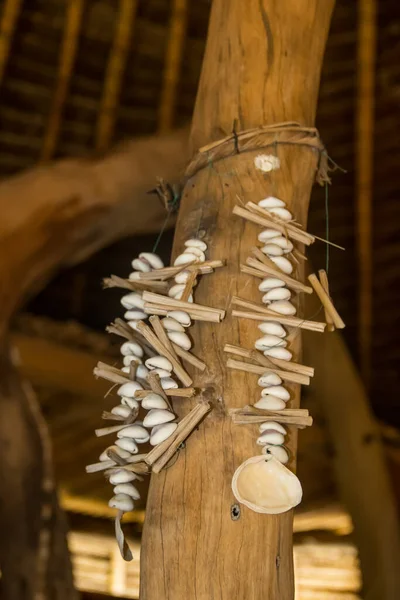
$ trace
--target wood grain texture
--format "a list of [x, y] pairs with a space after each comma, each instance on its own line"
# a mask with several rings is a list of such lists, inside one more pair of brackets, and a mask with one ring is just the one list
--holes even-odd
[[[260, 452], [255, 443], [257, 427], [234, 426], [227, 414], [228, 409], [240, 407], [258, 398], [257, 376], [226, 370], [223, 349], [226, 342], [252, 348], [257, 335], [256, 322], [233, 320], [229, 314], [221, 324], [202, 324], [192, 328], [195, 352], [207, 361], [208, 370], [196, 377], [196, 385], [204, 389], [203, 397], [213, 403], [214, 409], [188, 441], [174, 466], [152, 478], [143, 535], [141, 597], [147, 600], [219, 599], [290, 600], [294, 597], [292, 550], [292, 512], [277, 516], [261, 516], [241, 506], [239, 519], [231, 519], [236, 503], [231, 490], [232, 474], [243, 461]], [[196, 148], [231, 132], [236, 118], [238, 130], [286, 119], [297, 119], [308, 126], [313, 124], [322, 56], [333, 2], [300, 2], [292, 0], [271, 2], [251, 0], [245, 3], [216, 0], [213, 4], [208, 43], [192, 127], [192, 146]], [[196, 302], [226, 309], [233, 294], [253, 300], [258, 299], [257, 279], [240, 273], [240, 263], [245, 261], [256, 241], [259, 227], [231, 215], [238, 196], [244, 201], [257, 201], [270, 194], [284, 199], [298, 221], [306, 226], [309, 197], [318, 161], [317, 153], [299, 146], [277, 147], [274, 154], [280, 159], [280, 169], [266, 173], [254, 169], [254, 159], [261, 151], [238, 154], [203, 169], [187, 182], [182, 199], [174, 247], [174, 255], [181, 252], [184, 240], [202, 235], [208, 244], [210, 257], [227, 259], [227, 267], [201, 281], [196, 291]], [[193, 403], [184, 401], [175, 407], [179, 416], [186, 414]], [[300, 352], [300, 335], [294, 335], [291, 344], [296, 360]], [[293, 408], [299, 405], [299, 386], [291, 386]], [[289, 431], [289, 446], [293, 453], [296, 447], [296, 431]]]

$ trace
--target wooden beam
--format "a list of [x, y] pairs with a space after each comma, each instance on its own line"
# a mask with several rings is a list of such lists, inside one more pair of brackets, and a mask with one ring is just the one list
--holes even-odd
[[0, 87], [3, 80], [11, 46], [15, 31], [23, 0], [5, 0], [3, 7], [0, 23]]
[[[193, 435], [183, 454], [173, 466], [153, 478], [150, 487], [142, 541], [141, 597], [151, 600], [182, 600], [188, 598], [230, 600], [267, 598], [271, 600], [288, 600], [293, 598], [292, 511], [279, 515], [260, 515], [241, 505], [239, 518], [234, 518], [236, 501], [231, 490], [232, 473], [245, 459], [258, 454], [255, 427], [236, 427], [227, 413], [232, 408], [239, 408], [258, 397], [257, 376], [227, 370], [223, 353], [225, 342], [252, 348], [258, 335], [256, 321], [237, 321], [229, 314], [222, 322], [197, 324], [190, 330], [195, 344], [207, 358], [207, 372], [193, 375], [197, 386], [216, 407]], [[231, 133], [235, 123], [237, 132], [289, 120], [312, 126], [314, 122], [321, 64], [334, 1], [302, 0], [213, 0], [206, 51], [192, 125], [192, 145], [194, 151]], [[236, 290], [246, 290], [246, 299], [259, 299], [257, 281], [240, 272], [240, 263], [245, 261], [257, 239], [257, 227], [234, 218], [232, 212], [238, 196], [245, 201], [256, 201], [271, 194], [284, 198], [297, 220], [306, 226], [309, 197], [317, 166], [318, 155], [299, 145], [278, 146], [274, 151], [280, 159], [280, 168], [267, 173], [256, 170], [254, 160], [260, 153], [260, 148], [232, 154], [204, 167], [192, 176], [183, 190], [174, 246], [174, 256], [181, 252], [185, 240], [201, 233], [216, 257], [227, 258], [227, 266], [211, 275], [195, 292], [198, 304], [226, 307]], [[291, 386], [293, 409], [299, 406], [299, 384]], [[296, 362], [300, 351], [300, 335], [291, 347]], [[291, 452], [296, 456], [296, 433], [292, 430], [289, 444]], [[190, 401], [183, 407], [176, 402], [174, 408], [179, 416], [190, 409]], [[298, 267], [297, 278], [303, 278], [302, 268]]]
[[357, 234], [359, 283], [358, 328], [359, 354], [362, 373], [365, 384], [369, 387], [371, 368], [372, 303], [372, 215], [374, 160], [374, 125], [375, 91], [376, 33], [377, 23], [376, 10], [376, 0], [358, 0], [357, 84], [356, 137], [356, 164]]
[[51, 160], [57, 148], [64, 108], [68, 93], [77, 52], [85, 0], [70, 0], [67, 4], [67, 9], [65, 26], [61, 48], [57, 78], [46, 131], [44, 138], [40, 159], [43, 162]]
[[169, 28], [169, 32], [164, 71], [159, 113], [159, 132], [165, 132], [171, 130], [173, 126], [174, 114], [177, 92], [187, 26], [188, 12], [188, 0], [173, 0], [172, 7], [172, 11]]
[[112, 141], [116, 119], [117, 107], [124, 74], [129, 53], [130, 43], [133, 28], [138, 4], [138, 0], [120, 0], [118, 13], [113, 42], [109, 55], [103, 87], [103, 92], [100, 104], [96, 135], [96, 149], [100, 152], [107, 150]]

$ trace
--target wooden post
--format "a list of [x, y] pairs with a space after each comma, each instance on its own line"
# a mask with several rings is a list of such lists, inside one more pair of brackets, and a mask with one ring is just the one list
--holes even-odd
[[[232, 426], [227, 409], [243, 406], [257, 398], [256, 376], [226, 370], [223, 345], [229, 343], [251, 347], [256, 337], [256, 324], [235, 320], [229, 316], [219, 325], [203, 324], [193, 329], [194, 345], [210, 367], [203, 375], [195, 375], [196, 386], [204, 389], [203, 396], [214, 403], [214, 409], [193, 435], [173, 466], [152, 478], [143, 535], [142, 553], [141, 596], [147, 600], [219, 599], [292, 600], [294, 593], [292, 551], [292, 513], [275, 516], [260, 515], [238, 506], [231, 492], [231, 478], [236, 468], [247, 458], [260, 452], [255, 443], [256, 427]], [[302, 0], [214, 0], [203, 68], [192, 126], [192, 150], [231, 134], [234, 124], [236, 132], [289, 120], [309, 126], [314, 124], [321, 64], [334, 1]], [[240, 153], [208, 165], [189, 179], [183, 192], [174, 249], [174, 253], [180, 252], [185, 238], [204, 235], [213, 257], [227, 259], [228, 266], [201, 282], [196, 293], [196, 301], [227, 309], [232, 295], [244, 292], [247, 298], [258, 298], [257, 284], [239, 270], [255, 241], [259, 228], [231, 215], [238, 196], [245, 201], [257, 201], [270, 194], [283, 198], [297, 219], [305, 226], [310, 192], [318, 162], [318, 153], [298, 145], [280, 145], [277, 134], [276, 143], [267, 153], [280, 158], [280, 168], [267, 174], [255, 169], [254, 160], [261, 150]], [[176, 406], [177, 414], [187, 413], [192, 405], [190, 399]], [[299, 404], [299, 388], [293, 387], [293, 407]], [[300, 355], [299, 335], [294, 345], [295, 359]], [[295, 451], [295, 432], [290, 433], [290, 446]]]

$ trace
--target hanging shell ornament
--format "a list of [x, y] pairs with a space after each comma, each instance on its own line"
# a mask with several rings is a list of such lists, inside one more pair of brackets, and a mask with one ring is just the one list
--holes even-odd
[[290, 510], [299, 504], [302, 498], [302, 488], [298, 477], [273, 456], [262, 455], [250, 458], [240, 465], [235, 472], [232, 481], [232, 490], [237, 501], [258, 513], [269, 514], [281, 514]]

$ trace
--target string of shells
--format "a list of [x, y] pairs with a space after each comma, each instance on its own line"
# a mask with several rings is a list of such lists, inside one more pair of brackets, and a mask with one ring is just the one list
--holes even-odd
[[[120, 524], [123, 514], [133, 510], [140, 497], [136, 482], [141, 481], [141, 474], [149, 471], [158, 472], [166, 465], [179, 446], [180, 438], [185, 439], [210, 409], [209, 403], [198, 404], [179, 422], [169, 399], [175, 395], [182, 398], [195, 396], [195, 389], [191, 387], [192, 380], [180, 361], [186, 361], [202, 371], [207, 366], [190, 352], [192, 345], [188, 330], [194, 319], [219, 321], [225, 316], [225, 311], [194, 304], [193, 297], [198, 274], [210, 272], [223, 265], [222, 261], [206, 261], [207, 243], [198, 239], [188, 239], [184, 245], [184, 250], [176, 259], [173, 266], [165, 267], [160, 257], [154, 253], [144, 252], [132, 261], [133, 270], [126, 281], [114, 276], [104, 282], [107, 287], [119, 287], [130, 290], [121, 297], [121, 306], [125, 309], [124, 320], [118, 318], [107, 330], [125, 338], [120, 348], [122, 365], [120, 369], [100, 362], [94, 371], [96, 375], [116, 384], [112, 390], [118, 401], [109, 412], [103, 412], [102, 418], [119, 424], [95, 430], [97, 436], [116, 434], [116, 439], [99, 455], [99, 462], [87, 467], [87, 472], [103, 471], [113, 487], [113, 493], [108, 506], [117, 510], [116, 523], [116, 535], [123, 557], [130, 560], [130, 551], [126, 547]], [[150, 447], [147, 453], [139, 453], [140, 449]], [[163, 294], [153, 292], [162, 290]]]
[[[286, 466], [290, 457], [285, 441], [287, 437], [287, 429], [279, 420], [279, 412], [284, 412], [291, 398], [290, 390], [285, 386], [281, 376], [272, 369], [267, 369], [257, 378], [261, 396], [253, 405], [260, 417], [257, 445], [261, 446], [262, 455], [253, 457], [244, 462], [235, 472], [232, 482], [232, 490], [238, 500], [256, 512], [275, 514], [284, 512], [295, 506], [301, 501], [302, 493], [301, 485], [297, 477]], [[254, 348], [270, 361], [279, 360], [282, 369], [293, 357], [288, 341], [288, 332], [279, 319], [295, 318], [296, 308], [292, 301], [293, 290], [287, 284], [287, 276], [291, 276], [294, 270], [293, 259], [294, 245], [287, 234], [285, 226], [294, 223], [292, 213], [287, 209], [285, 201], [273, 196], [268, 196], [258, 202], [259, 214], [265, 213], [271, 220], [271, 227], [264, 228], [257, 237], [262, 247], [254, 252], [261, 265], [270, 266], [270, 274], [265, 273], [258, 287], [261, 294], [261, 302], [268, 310], [272, 318], [260, 313], [261, 320], [258, 325], [260, 336], [255, 342]], [[277, 415], [276, 420], [262, 420], [262, 411]]]

